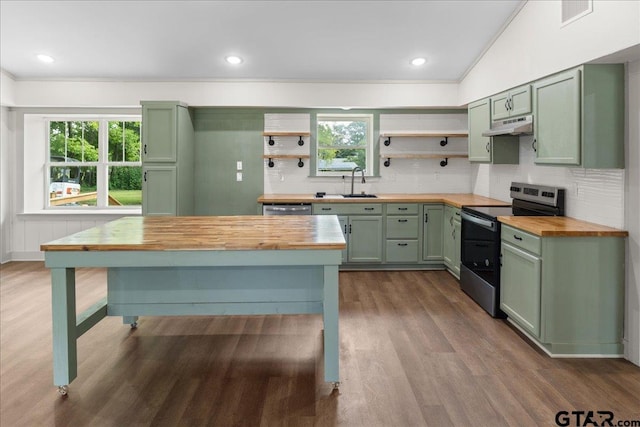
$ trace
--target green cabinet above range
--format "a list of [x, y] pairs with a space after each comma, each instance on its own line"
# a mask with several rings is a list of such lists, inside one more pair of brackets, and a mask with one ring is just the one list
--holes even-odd
[[528, 84], [491, 97], [491, 110], [492, 120], [499, 120], [531, 113], [532, 106], [531, 103], [531, 86]]

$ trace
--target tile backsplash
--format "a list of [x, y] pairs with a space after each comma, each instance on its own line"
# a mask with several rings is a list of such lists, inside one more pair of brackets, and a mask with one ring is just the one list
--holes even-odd
[[514, 181], [540, 184], [566, 188], [566, 215], [574, 218], [618, 228], [624, 228], [624, 190], [625, 171], [621, 169], [589, 169], [553, 166], [542, 166], [534, 164], [535, 154], [532, 148], [533, 136], [520, 136], [520, 165], [496, 165], [476, 164], [472, 166], [471, 180], [473, 193], [506, 201], [510, 201], [509, 190], [509, 184]]
[[[380, 138], [380, 176], [368, 178], [366, 184], [362, 184], [359, 179], [355, 179], [355, 191], [371, 193], [472, 193], [510, 202], [509, 185], [514, 181], [556, 186], [566, 189], [566, 215], [583, 220], [618, 228], [624, 228], [624, 201], [625, 171], [618, 169], [589, 169], [553, 166], [539, 166], [534, 163], [535, 154], [532, 148], [533, 136], [521, 136], [519, 144], [520, 154], [520, 163], [515, 165], [470, 164], [467, 159], [451, 158], [447, 167], [440, 167], [440, 159], [392, 159], [389, 168], [383, 165], [385, 153], [467, 153], [467, 138], [450, 138], [447, 146], [441, 147], [439, 142], [442, 138], [409, 137], [393, 138], [390, 146], [385, 146]], [[274, 168], [269, 168], [265, 158], [264, 177], [264, 193], [269, 194], [312, 194], [318, 191], [337, 194], [350, 193], [351, 178], [350, 174], [340, 177], [310, 177], [308, 158], [302, 168], [297, 167], [298, 159], [274, 159]], [[380, 132], [467, 131], [467, 114], [380, 114]], [[310, 131], [310, 114], [265, 114], [265, 131]], [[276, 137], [274, 146], [269, 146], [265, 136], [265, 153], [279, 153], [310, 154], [307, 136], [303, 147], [298, 146], [296, 137]]]

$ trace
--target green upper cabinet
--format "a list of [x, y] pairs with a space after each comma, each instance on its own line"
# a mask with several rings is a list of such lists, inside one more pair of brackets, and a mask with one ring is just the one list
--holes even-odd
[[469, 146], [468, 153], [470, 162], [491, 162], [491, 149], [490, 151], [491, 138], [483, 136], [482, 133], [490, 128], [491, 124], [491, 116], [490, 99], [486, 98], [469, 104], [468, 111], [468, 133], [469, 131], [468, 142]]
[[498, 120], [531, 113], [531, 85], [525, 85], [491, 97], [491, 115], [494, 120]]
[[177, 159], [177, 115], [178, 103], [152, 102], [144, 102], [142, 105], [142, 136], [143, 144], [142, 151], [144, 161], [157, 163], [162, 162], [174, 163]]
[[533, 84], [534, 112], [534, 147], [536, 151], [535, 162], [539, 164], [580, 166], [584, 168], [624, 168], [624, 64], [594, 64], [582, 66], [541, 80]]
[[499, 164], [519, 164], [519, 137], [510, 135], [491, 137], [486, 137], [481, 134], [491, 128], [491, 99], [487, 98], [470, 104], [468, 108], [468, 127], [469, 131], [468, 142], [469, 162], [477, 162]]

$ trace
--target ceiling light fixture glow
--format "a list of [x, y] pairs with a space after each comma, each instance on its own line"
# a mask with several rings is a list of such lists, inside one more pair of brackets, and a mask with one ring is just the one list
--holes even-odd
[[230, 64], [235, 65], [241, 64], [243, 61], [243, 59], [241, 57], [237, 56], [228, 56], [224, 59]]
[[416, 58], [411, 61], [412, 66], [413, 65], [416, 66], [420, 66], [426, 63], [426, 59], [424, 58]]
[[39, 60], [45, 63], [50, 63], [54, 62], [54, 60], [51, 56], [43, 54], [38, 54], [37, 57]]

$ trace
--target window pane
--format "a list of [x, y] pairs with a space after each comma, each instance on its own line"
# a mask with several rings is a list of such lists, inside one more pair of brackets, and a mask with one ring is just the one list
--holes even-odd
[[140, 161], [140, 122], [128, 121], [110, 121], [108, 124], [109, 133], [108, 150], [108, 161]]
[[335, 172], [344, 171], [351, 171], [354, 167], [358, 166], [364, 170], [366, 167], [366, 150], [362, 149], [327, 149], [319, 148], [318, 153], [318, 171], [327, 172], [331, 171]]
[[125, 205], [129, 206], [134, 205], [136, 206], [141, 205], [142, 197], [142, 182], [141, 178], [142, 170], [141, 166], [111, 166], [109, 169], [109, 206]]
[[98, 154], [99, 122], [95, 121], [55, 121], [50, 123], [49, 131], [50, 151], [50, 160], [62, 162], [67, 161], [74, 161], [91, 162], [98, 161]]
[[96, 185], [97, 171], [97, 167], [81, 167], [69, 165], [64, 167], [56, 166], [50, 168], [49, 206], [95, 206], [97, 201]]
[[351, 147], [365, 147], [367, 143], [367, 133], [368, 123], [364, 120], [324, 120], [318, 119], [318, 145], [322, 147], [336, 146]]

